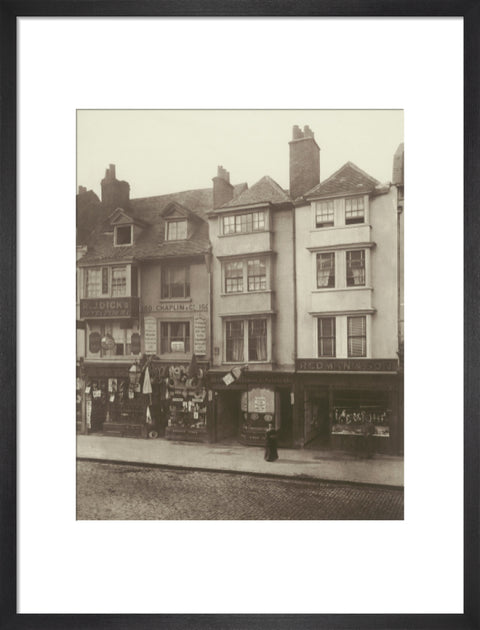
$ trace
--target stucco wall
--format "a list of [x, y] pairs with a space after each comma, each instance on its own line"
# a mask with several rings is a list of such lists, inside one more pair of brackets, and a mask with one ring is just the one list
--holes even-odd
[[[210, 328], [209, 315], [210, 309], [209, 286], [209, 280], [207, 268], [204, 262], [190, 262], [190, 298], [161, 299], [161, 262], [143, 263], [141, 271], [141, 299], [140, 312], [142, 331], [144, 331], [144, 317], [153, 317], [160, 321], [190, 321], [191, 350], [188, 354], [189, 358], [193, 351], [195, 330], [194, 321], [196, 316], [200, 315], [206, 317], [206, 354], [201, 356], [206, 359], [210, 357]], [[183, 359], [184, 355], [179, 354], [178, 359]]]
[[[338, 313], [336, 321], [337, 357], [347, 357], [346, 328], [346, 317], [349, 311], [375, 311], [367, 316], [367, 353], [372, 358], [397, 358], [397, 218], [395, 198], [395, 191], [392, 187], [389, 192], [370, 199], [366, 207], [366, 224], [346, 226], [342, 218], [344, 205], [342, 198], [335, 201], [335, 227], [315, 228], [313, 207], [306, 205], [296, 208], [297, 317], [297, 357], [312, 358], [317, 356], [317, 319], [311, 313]], [[366, 287], [350, 288], [345, 286], [345, 252], [342, 245], [351, 247], [356, 244], [366, 252]], [[336, 284], [334, 289], [316, 289], [316, 251], [328, 251], [329, 246], [335, 254], [335, 266]]]
[[[291, 210], [276, 210], [270, 212], [268, 218], [269, 232], [264, 232], [222, 237], [218, 236], [219, 222], [216, 217], [209, 220], [210, 238], [213, 249], [212, 275], [213, 279], [213, 365], [221, 366], [224, 355], [223, 323], [222, 315], [232, 316], [236, 314], [245, 316], [274, 311], [273, 315], [267, 317], [268, 342], [272, 341], [269, 356], [274, 365], [293, 367], [294, 339], [293, 247], [293, 235]], [[273, 252], [268, 256], [267, 266], [270, 270], [270, 277], [267, 281], [267, 290], [225, 295], [222, 274], [222, 262], [217, 257], [260, 253], [264, 254], [269, 251]]]

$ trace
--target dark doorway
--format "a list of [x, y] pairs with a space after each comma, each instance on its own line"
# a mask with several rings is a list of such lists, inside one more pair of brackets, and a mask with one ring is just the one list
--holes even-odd
[[215, 400], [216, 438], [216, 441], [221, 441], [230, 438], [237, 438], [239, 430], [241, 411], [240, 391], [218, 391]]
[[291, 447], [293, 443], [293, 417], [291, 399], [291, 394], [289, 389], [279, 389], [280, 407], [280, 425], [278, 433], [279, 446], [287, 447]]

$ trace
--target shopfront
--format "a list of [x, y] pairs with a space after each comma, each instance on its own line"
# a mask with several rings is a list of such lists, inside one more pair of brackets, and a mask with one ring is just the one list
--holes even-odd
[[299, 434], [303, 429], [303, 444], [355, 452], [361, 451], [364, 437], [367, 433], [372, 435], [374, 450], [380, 453], [403, 453], [402, 377], [397, 371], [397, 362], [393, 360], [335, 360], [327, 361], [311, 359], [298, 359], [297, 364], [298, 399], [297, 414], [299, 421], [297, 429]]
[[212, 390], [213, 400], [212, 410], [215, 441], [234, 440], [246, 445], [263, 445], [265, 441], [265, 434], [270, 423], [277, 431], [280, 446], [292, 446], [293, 373], [256, 372], [243, 369], [238, 379], [230, 376], [229, 371], [210, 371], [207, 376], [208, 387]]

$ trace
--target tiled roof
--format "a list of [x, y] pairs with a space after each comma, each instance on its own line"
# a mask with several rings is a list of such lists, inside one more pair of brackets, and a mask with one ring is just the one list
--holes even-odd
[[[102, 220], [97, 223], [95, 230], [90, 241], [90, 246], [85, 256], [81, 259], [80, 264], [90, 264], [98, 262], [129, 260], [133, 259], [138, 260], [181, 256], [202, 255], [210, 251], [210, 245], [208, 233], [208, 225], [205, 220], [206, 213], [211, 210], [213, 201], [212, 188], [186, 191], [165, 195], [130, 200], [130, 207], [125, 211], [128, 215], [146, 222], [149, 226], [140, 231], [136, 237], [132, 246], [115, 247], [113, 239], [113, 229], [109, 225], [109, 221]], [[178, 203], [196, 216], [197, 220], [191, 222], [193, 232], [189, 239], [184, 241], [165, 241], [165, 223], [163, 215], [164, 210], [174, 202]]]
[[373, 191], [378, 186], [380, 182], [363, 171], [351, 162], [347, 162], [332, 175], [309, 191], [303, 195], [307, 198], [314, 197], [326, 197], [345, 194], [351, 194], [368, 193]]
[[268, 176], [264, 176], [250, 188], [245, 190], [239, 195], [227, 203], [223, 205], [220, 209], [242, 206], [252, 205], [265, 202], [276, 204], [284, 203], [291, 201], [289, 197], [285, 192], [273, 179]]

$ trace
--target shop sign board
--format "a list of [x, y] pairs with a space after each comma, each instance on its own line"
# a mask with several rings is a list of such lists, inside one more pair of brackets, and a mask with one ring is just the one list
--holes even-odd
[[206, 341], [207, 321], [205, 317], [201, 315], [196, 315], [194, 318], [194, 355], [205, 355], [207, 350], [206, 349]]
[[156, 318], [152, 317], [146, 317], [144, 320], [144, 330], [145, 352], [147, 354], [157, 354], [157, 322]]
[[274, 392], [272, 389], [264, 388], [253, 388], [248, 391], [248, 412], [265, 413], [275, 413], [275, 401]]
[[398, 368], [398, 361], [395, 359], [363, 359], [297, 359], [296, 364], [297, 371], [314, 371], [327, 372], [331, 371], [378, 372], [395, 372]]
[[84, 319], [122, 318], [132, 318], [138, 316], [139, 308], [139, 297], [123, 297], [125, 298], [104, 299], [96, 298], [80, 299], [80, 317]]
[[143, 304], [141, 307], [142, 312], [146, 313], [157, 312], [208, 312], [208, 303], [176, 302], [162, 302], [155, 304]]

